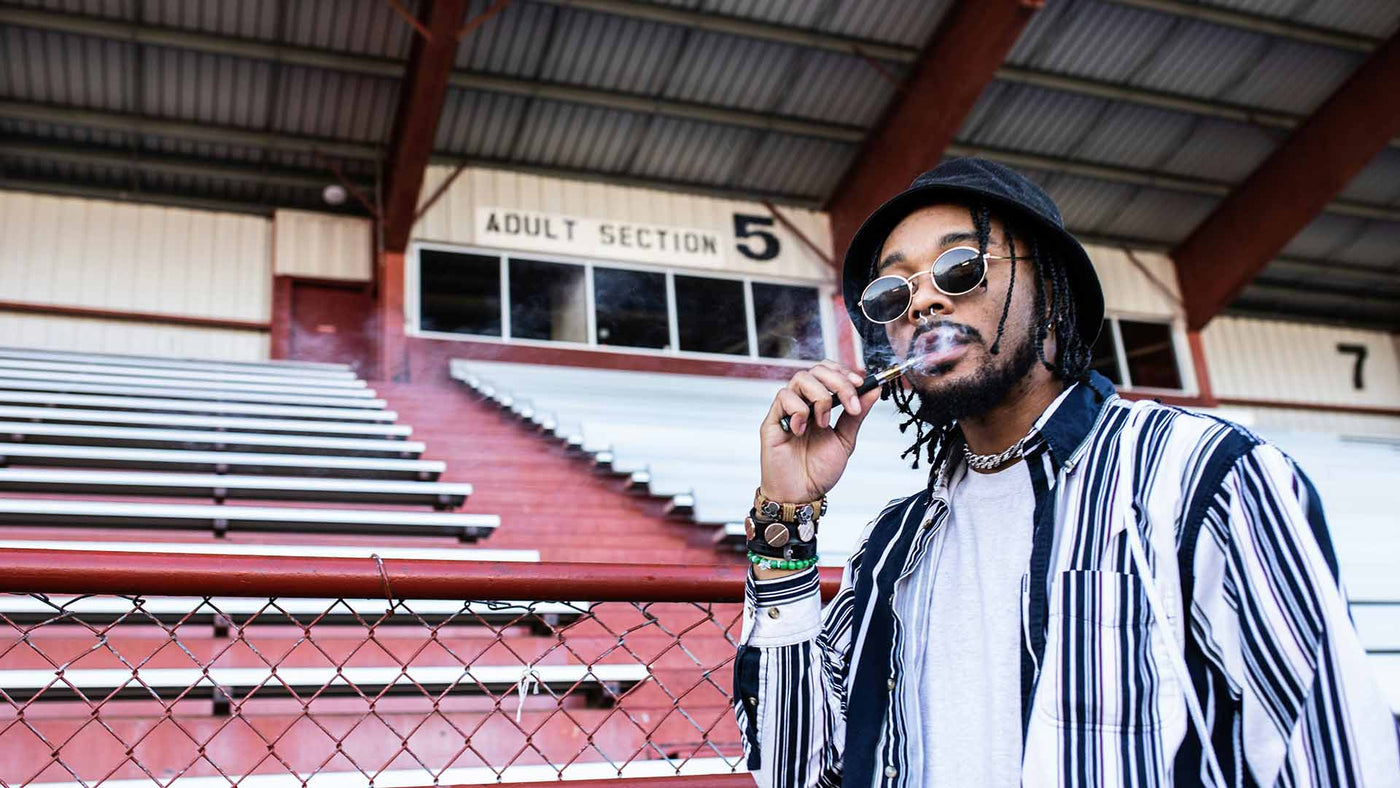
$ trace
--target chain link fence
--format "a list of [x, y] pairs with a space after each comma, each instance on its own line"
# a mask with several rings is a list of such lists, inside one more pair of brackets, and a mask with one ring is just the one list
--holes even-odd
[[729, 707], [733, 657], [741, 626], [742, 568], [556, 564], [464, 566], [462, 562], [142, 555], [23, 550], [0, 557], [0, 727], [0, 786], [416, 786], [597, 778], [711, 775], [722, 782], [745, 781], [739, 735]]

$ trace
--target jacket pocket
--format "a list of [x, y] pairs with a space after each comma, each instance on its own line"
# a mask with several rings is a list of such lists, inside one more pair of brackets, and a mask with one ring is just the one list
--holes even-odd
[[759, 696], [760, 692], [761, 652], [758, 648], [740, 645], [734, 664], [734, 705], [738, 725], [742, 733], [747, 759], [746, 769], [757, 772], [761, 767], [761, 756], [759, 738]]
[[1178, 715], [1181, 689], [1167, 661], [1165, 641], [1153, 621], [1146, 593], [1138, 576], [1118, 572], [1078, 570], [1061, 572], [1055, 585], [1048, 623], [1046, 656], [1040, 681], [1042, 691], [1053, 686], [1054, 693], [1037, 705], [1061, 727], [1132, 733], [1155, 730], [1163, 724], [1162, 714]]

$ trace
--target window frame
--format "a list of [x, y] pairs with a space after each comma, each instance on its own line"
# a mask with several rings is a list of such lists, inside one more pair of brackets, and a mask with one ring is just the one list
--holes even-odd
[[[818, 360], [771, 358], [758, 355], [757, 328], [754, 315], [752, 286], [755, 282], [816, 290], [824, 358], [835, 358], [837, 350], [831, 302], [836, 291], [831, 283], [747, 274], [704, 268], [658, 265], [554, 253], [516, 251], [472, 245], [414, 240], [405, 259], [405, 331], [409, 336], [476, 343], [665, 357], [746, 364], [809, 367]], [[500, 267], [502, 333], [501, 337], [421, 330], [420, 250], [492, 256], [498, 257]], [[516, 258], [583, 266], [586, 304], [587, 342], [515, 338], [510, 333], [510, 260]], [[670, 347], [662, 349], [638, 348], [597, 343], [594, 267], [612, 268], [664, 274], [665, 278]], [[737, 355], [678, 350], [678, 316], [676, 311], [674, 278], [677, 274], [742, 282], [750, 353]]]
[[[1195, 377], [1194, 365], [1186, 362], [1191, 358], [1183, 321], [1178, 317], [1171, 317], [1117, 310], [1104, 314], [1104, 320], [1109, 323], [1116, 359], [1123, 382], [1115, 387], [1120, 391], [1151, 395], [1182, 396], [1197, 396], [1199, 392], [1198, 382]], [[1182, 384], [1181, 389], [1141, 386], [1132, 384], [1131, 372], [1127, 363], [1127, 351], [1122, 339], [1120, 320], [1169, 326], [1173, 355], [1178, 377]]]

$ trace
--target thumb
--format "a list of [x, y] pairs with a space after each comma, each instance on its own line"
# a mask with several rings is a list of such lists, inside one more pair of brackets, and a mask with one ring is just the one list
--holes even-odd
[[860, 397], [860, 414], [853, 414], [849, 409], [843, 409], [842, 414], [833, 427], [834, 430], [843, 443], [850, 449], [854, 449], [857, 433], [862, 423], [869, 414], [875, 403], [879, 401], [881, 389], [878, 387]]

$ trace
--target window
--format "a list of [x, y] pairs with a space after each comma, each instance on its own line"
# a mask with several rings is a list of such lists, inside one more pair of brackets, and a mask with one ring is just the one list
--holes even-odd
[[1105, 319], [1102, 330], [1093, 348], [1091, 367], [1119, 386], [1130, 389], [1137, 388], [1168, 389], [1181, 390], [1183, 386], [1173, 333], [1173, 325], [1165, 322], [1142, 321], [1111, 317]]
[[1092, 355], [1091, 368], [1103, 375], [1116, 385], [1122, 385], [1123, 381], [1119, 368], [1113, 328], [1111, 321], [1106, 319], [1103, 323], [1101, 331], [1092, 348]]
[[819, 295], [815, 288], [780, 285], [752, 282], [755, 321], [759, 356], [766, 358], [820, 360], [826, 355], [821, 326]]
[[424, 249], [419, 252], [421, 289], [419, 322], [421, 330], [500, 337], [502, 332], [502, 321], [500, 275], [500, 259], [494, 256], [445, 252]]
[[596, 314], [598, 344], [643, 348], [665, 349], [670, 345], [668, 310], [665, 277], [662, 273], [594, 267], [594, 299]]
[[688, 351], [748, 356], [749, 352], [748, 323], [745, 302], [744, 285], [743, 281], [676, 275], [674, 281], [679, 348]]
[[1167, 323], [1147, 322], [1119, 319], [1119, 325], [1124, 357], [1128, 368], [1128, 377], [1134, 387], [1142, 387], [1166, 389], [1182, 389], [1182, 384], [1173, 339], [1171, 326]]
[[584, 266], [526, 259], [511, 259], [509, 265], [510, 318], [510, 337], [517, 338], [587, 343], [587, 307]]
[[825, 357], [822, 291], [814, 286], [752, 281], [742, 277], [636, 268], [583, 261], [567, 261], [536, 254], [517, 256], [507, 252], [471, 251], [426, 244], [416, 248], [418, 331], [510, 342], [559, 343], [590, 348], [624, 348], [670, 355], [692, 353], [756, 361], [771, 360], [797, 365]]

